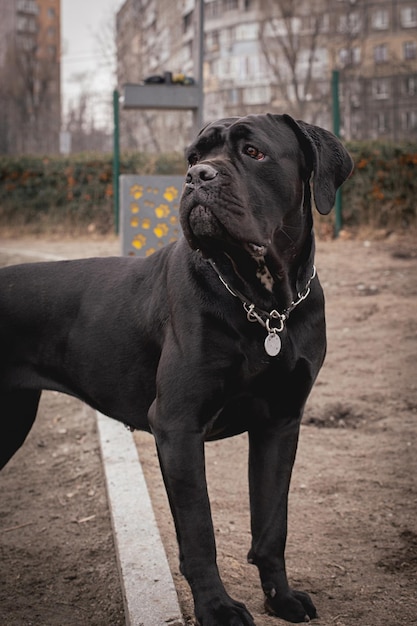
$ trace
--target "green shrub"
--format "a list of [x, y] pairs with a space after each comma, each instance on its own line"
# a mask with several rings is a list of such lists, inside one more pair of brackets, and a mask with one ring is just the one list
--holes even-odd
[[[16, 157], [0, 157], [0, 221], [2, 228], [21, 233], [54, 232], [78, 234], [90, 229], [103, 234], [114, 231], [113, 204], [112, 155], [79, 154], [74, 156], [46, 158], [28, 156]], [[347, 144], [355, 162], [355, 169], [351, 178], [343, 187], [343, 222], [346, 227], [365, 227], [402, 230], [417, 225], [417, 143], [392, 143], [361, 142]], [[122, 154], [120, 166], [120, 173], [139, 174], [184, 174], [186, 169], [184, 157], [178, 154], [148, 155], [142, 153]]]
[[[85, 231], [89, 227], [100, 233], [110, 232], [114, 229], [113, 206], [112, 155], [101, 155], [81, 154], [76, 156], [47, 158], [23, 156], [18, 158], [0, 157], [0, 220], [3, 228], [32, 233], [53, 231], [76, 233]], [[148, 157], [144, 154], [128, 154], [121, 157], [120, 173], [155, 174], [183, 174], [186, 168], [184, 158], [175, 154]]]
[[374, 143], [361, 143], [352, 143], [347, 146], [355, 162], [355, 169], [353, 175], [343, 188], [343, 219], [346, 226], [361, 226], [365, 225], [374, 228], [397, 229], [407, 229], [417, 224], [417, 143], [406, 143], [396, 144], [372, 142]]

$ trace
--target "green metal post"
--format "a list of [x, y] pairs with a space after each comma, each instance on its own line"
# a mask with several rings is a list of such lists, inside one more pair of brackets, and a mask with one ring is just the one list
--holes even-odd
[[[333, 70], [332, 75], [332, 103], [333, 125], [333, 131], [336, 136], [340, 138], [340, 115], [339, 92], [339, 70]], [[337, 238], [342, 228], [342, 200], [341, 189], [338, 189], [336, 194], [335, 207], [335, 237]]]
[[114, 223], [115, 233], [119, 234], [119, 205], [120, 201], [119, 196], [119, 185], [120, 163], [120, 142], [119, 119], [119, 93], [117, 89], [113, 93], [113, 113], [114, 125], [113, 148], [113, 191], [114, 213]]

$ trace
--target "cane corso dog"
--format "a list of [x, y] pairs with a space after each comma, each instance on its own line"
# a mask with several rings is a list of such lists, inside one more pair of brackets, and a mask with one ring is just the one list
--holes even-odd
[[4, 465], [24, 442], [35, 418], [42, 389], [55, 390], [76, 396], [101, 412], [134, 428], [153, 432], [178, 537], [181, 569], [192, 589], [196, 618], [201, 626], [253, 626], [254, 622], [244, 605], [232, 599], [223, 586], [216, 563], [216, 550], [205, 476], [205, 441], [232, 436], [247, 431], [249, 439], [249, 478], [252, 541], [247, 560], [258, 567], [267, 611], [293, 623], [308, 621], [317, 615], [309, 595], [289, 587], [284, 560], [287, 526], [287, 498], [304, 405], [324, 359], [326, 342], [323, 294], [314, 265], [312, 200], [320, 213], [327, 214], [334, 203], [336, 190], [352, 172], [352, 160], [337, 138], [325, 130], [284, 115], [265, 114], [229, 118], [207, 124], [188, 150], [188, 165], [180, 205], [180, 218], [184, 237], [147, 258], [101, 258], [11, 266], [0, 271], [0, 411], [0, 465]]

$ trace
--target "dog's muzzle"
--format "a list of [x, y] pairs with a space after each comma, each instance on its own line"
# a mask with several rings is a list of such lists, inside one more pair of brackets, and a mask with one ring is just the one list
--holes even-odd
[[200, 186], [206, 183], [214, 180], [218, 175], [218, 171], [208, 163], [202, 163], [193, 166], [188, 170], [185, 183], [186, 187], [195, 189]]
[[208, 163], [199, 163], [189, 168], [185, 181], [185, 195], [193, 204], [188, 215], [188, 224], [193, 236], [197, 238], [222, 239], [225, 235], [225, 230], [218, 219], [207, 205], [212, 199], [216, 189], [210, 189], [218, 176], [218, 172], [213, 166]]

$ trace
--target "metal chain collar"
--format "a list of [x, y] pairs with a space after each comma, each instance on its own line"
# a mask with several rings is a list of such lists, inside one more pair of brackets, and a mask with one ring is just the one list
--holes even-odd
[[[240, 300], [246, 313], [249, 322], [257, 322], [267, 329], [268, 335], [265, 341], [265, 349], [270, 356], [276, 356], [279, 352], [281, 348], [281, 343], [277, 334], [284, 330], [285, 324], [293, 310], [307, 298], [311, 291], [310, 284], [316, 276], [316, 268], [314, 265], [312, 274], [303, 291], [297, 293], [297, 299], [292, 302], [281, 314], [275, 308], [269, 312], [260, 309], [253, 303], [248, 304], [247, 299], [238, 291], [231, 288], [227, 283], [219, 271], [215, 263], [212, 259], [207, 259], [217, 274], [219, 278], [230, 294]], [[270, 344], [275, 343], [274, 348], [268, 347], [268, 342]], [[271, 321], [279, 323], [271, 326]]]

